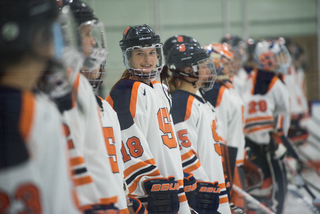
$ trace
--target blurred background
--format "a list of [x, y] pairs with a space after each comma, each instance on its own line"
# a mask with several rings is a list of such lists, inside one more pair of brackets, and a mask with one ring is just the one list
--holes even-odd
[[319, 70], [319, 56], [318, 37], [320, 34], [320, 5], [317, 0], [83, 0], [94, 9], [97, 17], [104, 22], [107, 37], [108, 49], [107, 65], [108, 69], [103, 85], [98, 93], [104, 98], [108, 95], [109, 91], [113, 85], [120, 77], [125, 69], [122, 60], [122, 54], [118, 43], [122, 38], [122, 34], [128, 25], [136, 25], [147, 24], [151, 26], [157, 34], [159, 34], [163, 44], [169, 37], [179, 34], [191, 36], [198, 40], [202, 46], [212, 42], [219, 42], [224, 35], [228, 33], [240, 36], [245, 40], [249, 38], [255, 39], [284, 37], [294, 44], [302, 48], [306, 59], [306, 66], [305, 70], [307, 95], [309, 101], [320, 100], [319, 84], [320, 80]]

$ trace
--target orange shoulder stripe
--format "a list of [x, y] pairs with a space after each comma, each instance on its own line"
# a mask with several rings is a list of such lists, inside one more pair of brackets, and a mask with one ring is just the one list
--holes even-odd
[[72, 94], [72, 108], [76, 107], [75, 106], [76, 101], [77, 99], [78, 91], [80, 80], [80, 73], [78, 73], [76, 78], [73, 84], [73, 90], [74, 90]]
[[29, 137], [32, 127], [34, 117], [35, 107], [35, 103], [34, 96], [29, 92], [23, 92], [22, 96], [21, 115], [20, 113], [19, 124], [19, 130], [23, 139], [25, 140]]
[[184, 121], [185, 121], [190, 117], [191, 113], [192, 106], [193, 100], [196, 98], [192, 96], [189, 96], [187, 103], [186, 115], [185, 116]]
[[226, 88], [225, 86], [221, 86], [219, 91], [217, 99], [216, 106], [217, 108], [220, 104], [223, 96], [223, 94]]
[[113, 105], [114, 103], [110, 95], [110, 93], [105, 100], [109, 103], [112, 108], [113, 108]]
[[252, 81], [252, 87], [251, 94], [254, 94], [254, 90], [256, 82], [256, 81], [258, 70], [256, 67], [253, 72]]
[[268, 88], [268, 92], [271, 90], [275, 83], [278, 79], [278, 77], [276, 76], [274, 76], [271, 81]]
[[131, 94], [130, 103], [130, 112], [132, 116], [133, 120], [135, 118], [136, 108], [138, 93], [139, 85], [140, 87], [141, 82], [136, 81], [133, 85]]

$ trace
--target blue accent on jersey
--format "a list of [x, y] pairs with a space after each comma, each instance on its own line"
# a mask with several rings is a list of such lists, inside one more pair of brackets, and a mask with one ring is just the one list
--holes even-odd
[[185, 117], [187, 108], [187, 104], [189, 96], [193, 96], [201, 102], [204, 103], [204, 100], [200, 97], [194, 94], [190, 93], [186, 91], [181, 90], [177, 90], [172, 96], [172, 107], [171, 111], [172, 113], [173, 123], [176, 124], [180, 122], [183, 122]]
[[130, 107], [132, 90], [133, 84], [138, 80], [125, 79], [118, 83], [118, 85], [111, 91], [110, 95], [113, 101], [113, 108], [117, 113], [121, 129], [122, 130], [126, 129], [132, 126], [134, 122], [130, 111]]
[[21, 91], [9, 88], [4, 87], [0, 87], [0, 169], [3, 169], [20, 164], [28, 160], [29, 156], [25, 143], [19, 131], [19, 122], [21, 110], [22, 100], [22, 96]]
[[252, 94], [258, 94], [263, 95], [267, 93], [268, 91], [269, 86], [272, 80], [275, 75], [275, 73], [267, 71], [259, 70], [258, 71], [256, 78], [256, 82], [254, 88], [254, 93]]
[[205, 92], [204, 97], [204, 98], [212, 104], [212, 106], [216, 107], [217, 97], [218, 99], [220, 88], [223, 86], [219, 83], [215, 82], [215, 83], [212, 89], [208, 91]]

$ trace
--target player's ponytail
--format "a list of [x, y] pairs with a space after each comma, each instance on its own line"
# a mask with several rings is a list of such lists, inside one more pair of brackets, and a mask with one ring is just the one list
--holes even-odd
[[119, 83], [120, 82], [125, 79], [129, 79], [131, 75], [128, 70], [125, 70], [122, 75], [120, 79], [114, 84], [110, 91], [110, 94], [113, 90]]

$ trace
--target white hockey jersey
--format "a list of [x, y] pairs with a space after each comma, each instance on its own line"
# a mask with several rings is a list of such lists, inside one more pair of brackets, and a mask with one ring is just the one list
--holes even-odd
[[285, 135], [287, 135], [290, 123], [290, 114], [289, 95], [286, 87], [276, 75], [272, 72], [268, 72], [254, 69], [249, 75], [245, 85], [245, 90], [242, 96], [245, 104], [245, 118], [246, 123], [245, 128], [245, 135], [251, 140], [259, 144], [268, 144], [270, 140], [269, 132], [275, 128], [275, 124], [277, 124], [278, 116], [283, 115], [279, 128], [283, 129]]
[[64, 111], [63, 116], [68, 143], [69, 150], [71, 155], [71, 163], [73, 178], [80, 204], [82, 210], [90, 209], [94, 209], [93, 205], [107, 205], [111, 203], [117, 204], [117, 194], [112, 187], [118, 183], [113, 175], [106, 147], [99, 115], [99, 108], [91, 86], [86, 78], [82, 74], [78, 74], [74, 86], [76, 90], [75, 97], [75, 102], [73, 108], [67, 111]]
[[105, 142], [107, 148], [112, 171], [115, 178], [117, 184], [112, 185], [112, 191], [117, 194], [118, 200], [117, 206], [119, 209], [121, 214], [129, 214], [129, 209], [128, 211], [126, 197], [123, 187], [124, 178], [123, 177], [123, 173], [124, 169], [121, 152], [121, 131], [120, 126], [116, 112], [112, 108], [108, 102], [97, 96], [97, 100], [100, 107], [100, 114]]
[[26, 91], [20, 91], [13, 89], [4, 87], [0, 87], [0, 212], [9, 214], [22, 213], [46, 213], [50, 214], [63, 213], [80, 213], [75, 203], [74, 193], [72, 189], [72, 183], [68, 167], [68, 162], [66, 142], [63, 132], [61, 120], [61, 116], [56, 107], [45, 95], [35, 95]]
[[237, 74], [232, 76], [232, 80], [234, 88], [237, 92], [240, 96], [241, 95], [244, 89], [246, 80], [248, 75], [246, 71], [242, 66], [237, 73]]
[[172, 96], [172, 111], [173, 119], [177, 133], [178, 142], [181, 146], [181, 155], [183, 170], [193, 174], [197, 181], [218, 182], [221, 192], [218, 211], [221, 213], [231, 213], [228, 201], [228, 197], [226, 192], [225, 179], [223, 170], [221, 152], [220, 148], [219, 137], [216, 131], [217, 127], [215, 122], [216, 117], [214, 107], [209, 102], [205, 102], [203, 98], [185, 91], [177, 90]]
[[147, 196], [143, 185], [144, 181], [151, 178], [174, 176], [180, 187], [179, 194], [180, 208], [178, 213], [185, 214], [191, 213], [190, 211], [184, 191], [183, 182], [183, 174], [179, 148], [174, 133], [172, 120], [169, 111], [169, 104], [164, 95], [162, 85], [154, 80], [150, 86], [140, 81], [128, 79], [124, 79], [115, 87], [106, 99], [117, 113], [121, 127], [122, 143], [122, 155], [124, 163], [124, 177], [128, 186], [129, 192], [132, 196], [139, 198], [142, 201]]
[[225, 144], [229, 147], [237, 149], [236, 158], [235, 158], [237, 167], [243, 165], [244, 157], [244, 148], [245, 144], [244, 133], [244, 108], [243, 101], [237, 93], [233, 88], [229, 88], [216, 82], [213, 88], [205, 93], [205, 97], [215, 108], [216, 112], [217, 128], [217, 132], [220, 138], [220, 142]]
[[304, 74], [303, 71], [296, 71], [294, 67], [292, 66], [290, 67], [289, 68], [289, 73], [285, 75], [284, 76], [284, 80], [285, 84], [288, 89], [290, 97], [291, 105], [291, 110], [292, 116], [295, 116], [308, 113], [308, 103], [305, 92], [304, 78]]

